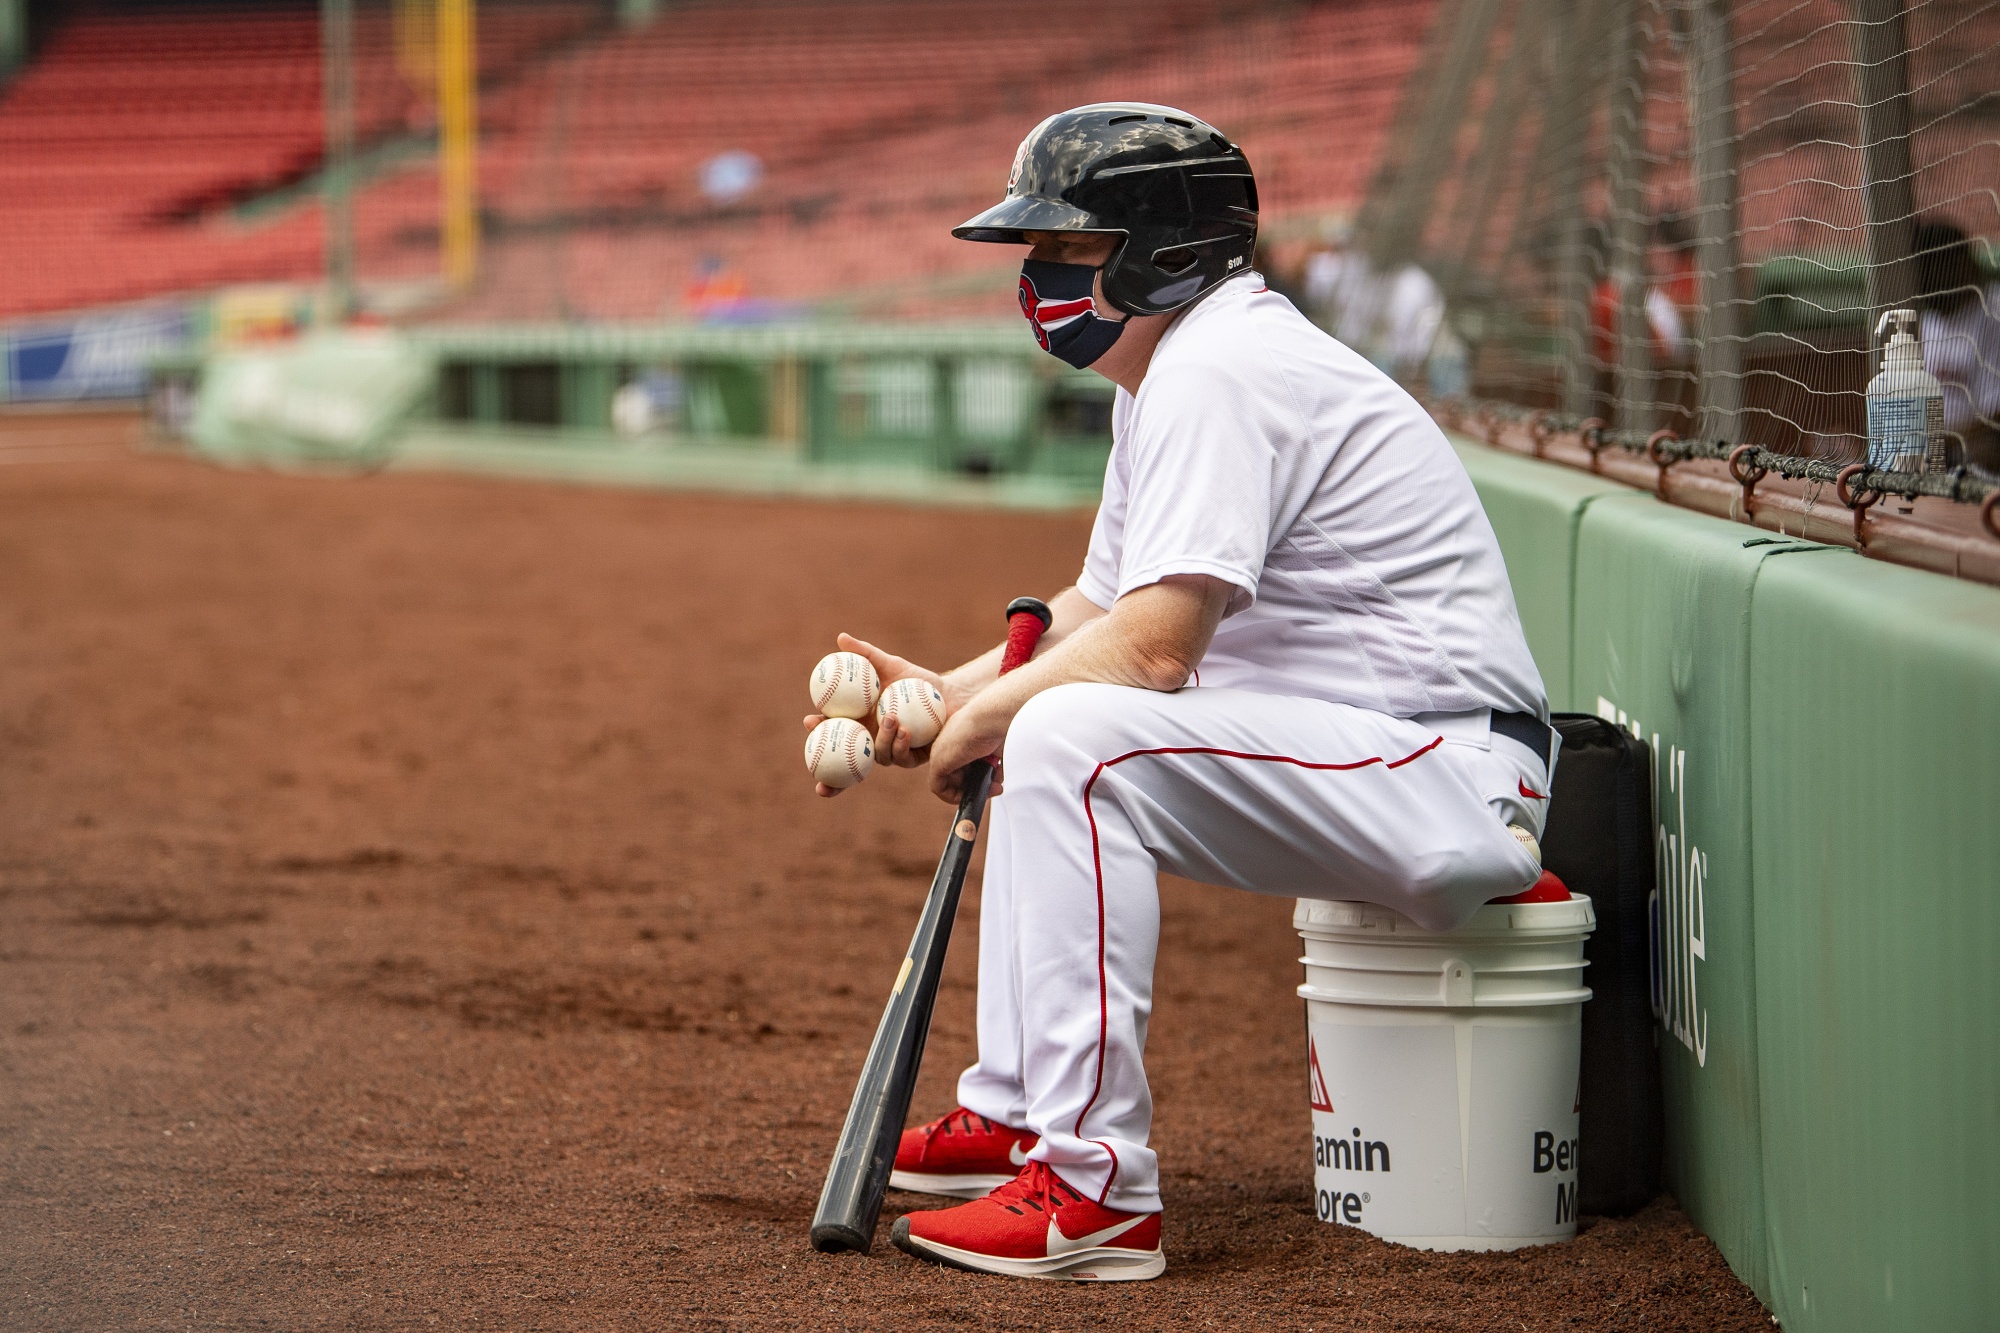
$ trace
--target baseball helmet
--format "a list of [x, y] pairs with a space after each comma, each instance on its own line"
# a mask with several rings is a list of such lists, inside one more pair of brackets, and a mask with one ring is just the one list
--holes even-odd
[[1004, 200], [952, 230], [959, 239], [1021, 244], [1026, 230], [1115, 234], [1123, 238], [1102, 271], [1104, 297], [1116, 308], [1134, 315], [1163, 314], [1183, 307], [1250, 263], [1257, 231], [1257, 193], [1251, 169], [1242, 151], [1207, 123], [1174, 108], [1142, 103], [1099, 103], [1052, 115], [1030, 132], [1017, 151]]

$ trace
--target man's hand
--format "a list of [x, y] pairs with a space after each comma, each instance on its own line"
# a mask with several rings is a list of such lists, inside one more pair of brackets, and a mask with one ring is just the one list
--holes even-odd
[[[988, 690], [948, 717], [945, 726], [927, 750], [930, 761], [929, 785], [932, 791], [947, 803], [955, 805], [961, 797], [965, 767], [976, 761], [998, 754], [1016, 709], [993, 706], [987, 699], [993, 692]], [[997, 772], [990, 795], [997, 795], [1001, 790], [1000, 776]]]
[[[945, 697], [948, 718], [954, 706], [953, 694], [944, 677], [935, 672], [887, 652], [865, 641], [842, 632], [837, 639], [839, 649], [860, 654], [874, 666], [884, 688], [898, 680], [915, 677], [938, 687]], [[881, 720], [875, 740], [876, 763], [888, 762], [900, 767], [916, 767], [927, 757], [928, 749], [914, 749], [910, 743], [910, 733], [895, 720]], [[837, 796], [841, 790], [816, 783], [816, 793], [823, 797]], [[808, 732], [825, 718], [817, 713], [804, 717], [804, 727]]]

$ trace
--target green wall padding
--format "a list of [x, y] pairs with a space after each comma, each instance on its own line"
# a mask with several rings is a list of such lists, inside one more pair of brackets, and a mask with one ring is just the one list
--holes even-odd
[[1776, 539], [1769, 533], [1668, 506], [1637, 493], [1597, 498], [1585, 511], [1578, 530], [1574, 627], [1574, 694], [1645, 737], [1654, 750], [1657, 860], [1656, 982], [1667, 1118], [1667, 1185], [1740, 1275], [1761, 1292], [1766, 1276], [1757, 1021], [1750, 772], [1750, 633], [1752, 594], [1762, 566], [1773, 558], [1823, 566], [1861, 563], [1849, 552]]
[[1455, 440], [1500, 539], [1527, 631], [1556, 705], [1609, 713], [1654, 745], [1660, 892], [1662, 1056], [1668, 1091], [1668, 1187], [1789, 1330], [1967, 1330], [1993, 1327], [2000, 1302], [2000, 690], [2000, 591], [1893, 566], [1682, 510], [1570, 470]]
[[1772, 560], [1758, 579], [1751, 614], [1751, 808], [1754, 826], [1756, 988], [1770, 1275], [1765, 1297], [1788, 1330], [1974, 1330], [2000, 1325], [2000, 837], [2000, 590], [1857, 558]]
[[1570, 469], [1547, 464], [1455, 437], [1451, 442], [1470, 475], [1501, 546], [1526, 634], [1553, 709], [1592, 711], [1595, 698], [1578, 700], [1572, 692], [1572, 576], [1577, 528], [1588, 505], [1600, 495], [1635, 495], [1631, 487]]

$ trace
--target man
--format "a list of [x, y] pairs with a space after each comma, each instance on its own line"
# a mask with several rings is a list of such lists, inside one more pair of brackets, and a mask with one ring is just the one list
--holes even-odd
[[963, 239], [1032, 245], [1019, 288], [1025, 314], [1044, 349], [1119, 385], [1103, 500], [1079, 583], [1051, 599], [1054, 621], [1034, 661], [1000, 678], [1000, 648], [941, 676], [845, 635], [889, 680], [920, 674], [944, 690], [950, 717], [925, 756], [893, 722], [878, 736], [878, 753], [906, 766], [928, 760], [932, 790], [954, 801], [967, 763], [1005, 752], [1004, 793], [991, 806], [981, 917], [977, 1063], [961, 1077], [959, 1111], [905, 1135], [892, 1183], [976, 1200], [899, 1220], [895, 1242], [917, 1257], [990, 1273], [1111, 1280], [1155, 1277], [1165, 1268], [1143, 1056], [1158, 930], [1157, 871], [1268, 894], [1366, 900], [1394, 907], [1429, 928], [1454, 927], [1488, 899], [1526, 889], [1540, 869], [1525, 834], [1539, 832], [1553, 757], [1543, 689], [1523, 638], [1498, 548], [1465, 474], [1436, 426], [1390, 379], [1308, 322], [1250, 269], [1257, 195], [1244, 155], [1209, 125], [1169, 107], [1102, 103], [1050, 117], [1022, 143], [1004, 201], [954, 231]]
[[1949, 465], [1964, 463], [1988, 476], [2000, 474], [2000, 283], [1989, 281], [1981, 270], [1966, 232], [1951, 221], [1931, 218], [1916, 222], [1911, 249], [1917, 260], [1922, 351], [1926, 368], [1940, 383], [1944, 397], [1944, 429], [1953, 442]]

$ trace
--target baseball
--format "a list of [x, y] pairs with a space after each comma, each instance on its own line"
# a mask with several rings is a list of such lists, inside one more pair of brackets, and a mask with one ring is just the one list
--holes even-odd
[[883, 721], [894, 719], [909, 733], [911, 746], [916, 749], [929, 745], [941, 729], [946, 716], [945, 703], [941, 692], [929, 682], [916, 677], [907, 677], [892, 684], [884, 690], [880, 704], [880, 715]]
[[881, 695], [880, 679], [871, 663], [856, 653], [841, 651], [826, 655], [815, 667], [809, 685], [809, 695], [816, 710], [829, 718], [862, 719], [869, 716]]
[[806, 767], [817, 781], [833, 788], [845, 788], [856, 784], [866, 777], [873, 765], [873, 744], [867, 728], [855, 720], [831, 716], [818, 724], [808, 735], [805, 746]]

